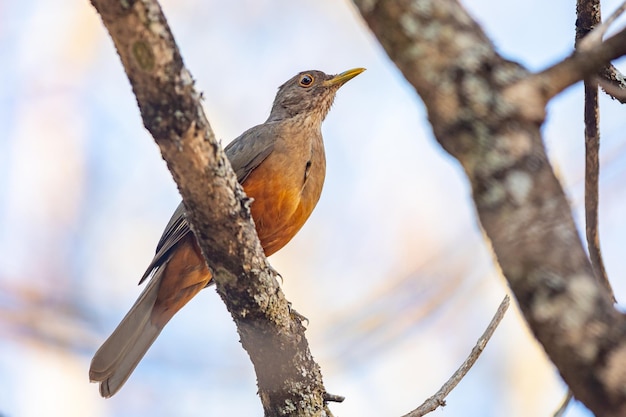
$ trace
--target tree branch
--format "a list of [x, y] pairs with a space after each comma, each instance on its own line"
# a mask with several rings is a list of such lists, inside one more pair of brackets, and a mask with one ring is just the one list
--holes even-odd
[[561, 404], [558, 409], [557, 409], [553, 415], [553, 417], [563, 417], [567, 409], [573, 398], [573, 394], [569, 388]]
[[402, 417], [421, 417], [435, 410], [440, 406], [445, 406], [445, 399], [449, 393], [453, 390], [464, 377], [481, 355], [491, 337], [501, 321], [508, 308], [510, 299], [508, 295], [506, 295], [497, 310], [491, 321], [468, 356], [462, 364], [436, 394], [430, 397], [417, 408], [404, 416]]
[[626, 52], [626, 32], [622, 31], [592, 50], [576, 52], [561, 63], [539, 74], [531, 75], [524, 68], [499, 56], [479, 26], [455, 0], [354, 0], [362, 15], [389, 55], [424, 101], [437, 142], [461, 163], [471, 183], [474, 201], [481, 224], [491, 243], [501, 269], [513, 291], [528, 324], [577, 398], [598, 415], [613, 417], [626, 415], [626, 323], [623, 315], [614, 309], [609, 294], [597, 282], [578, 235], [566, 197], [549, 163], [542, 141], [540, 129], [547, 100], [569, 85], [596, 71], [614, 58]]
[[626, 0], [602, 23], [601, 14], [601, 6], [599, 0], [577, 0], [577, 11], [576, 34], [575, 39], [578, 50], [589, 50], [594, 49], [600, 45], [604, 36], [610, 27], [626, 10]]
[[611, 64], [602, 70], [598, 78], [598, 82], [603, 91], [612, 98], [623, 104], [626, 104], [626, 77], [616, 68]]
[[[601, 23], [601, 6], [599, 0], [578, 0], [576, 9], [577, 13], [576, 28], [576, 42], [578, 50], [593, 49], [600, 45], [603, 37], [609, 28], [615, 21], [618, 17], [626, 11], [626, 2], [622, 3], [609, 17], [604, 23]], [[626, 78], [611, 63], [602, 68], [599, 73], [598, 82], [607, 95], [625, 104], [624, 91], [615, 95], [612, 91], [616, 89], [621, 90], [626, 90]]]
[[[600, 246], [598, 213], [599, 203], [599, 153], [600, 143], [599, 120], [598, 87], [594, 77], [587, 77], [584, 82], [585, 166], [585, 225], [587, 245], [592, 267], [598, 280], [606, 289], [615, 302], [615, 297], [605, 269]], [[601, 25], [600, 0], [578, 0], [577, 7], [576, 33], [575, 39], [578, 50], [590, 50], [602, 44], [602, 37], [612, 22], [626, 9], [626, 2]]]
[[509, 101], [521, 101], [524, 116], [528, 119], [539, 122], [543, 121], [545, 106], [549, 100], [567, 88], [600, 70], [611, 60], [618, 58], [626, 54], [626, 28], [594, 48], [574, 51], [571, 55], [562, 61], [538, 73], [525, 78], [509, 86], [506, 94]]
[[113, 40], [137, 99], [144, 124], [156, 141], [181, 193], [193, 231], [211, 268], [218, 291], [235, 321], [243, 345], [255, 366], [260, 396], [266, 416], [317, 416], [327, 411], [323, 398], [325, 392], [319, 367], [312, 359], [301, 323], [291, 317], [288, 304], [263, 253], [248, 208], [249, 202], [238, 183], [223, 150], [216, 140], [204, 113], [190, 73], [185, 66], [157, 0], [116, 1], [112, 0], [91, 0]]

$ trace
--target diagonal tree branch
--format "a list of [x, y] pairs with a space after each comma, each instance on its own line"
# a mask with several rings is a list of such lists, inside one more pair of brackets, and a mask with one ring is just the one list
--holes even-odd
[[526, 77], [508, 86], [506, 92], [507, 100], [520, 102], [520, 109], [526, 118], [542, 123], [544, 115], [544, 108], [548, 101], [567, 88], [602, 69], [608, 61], [618, 58], [626, 54], [626, 28], [593, 48], [588, 48], [584, 50], [576, 50], [567, 58], [544, 70]]
[[479, 219], [495, 253], [498, 262], [531, 329], [577, 398], [598, 415], [613, 417], [626, 416], [626, 321], [621, 313], [614, 309], [609, 294], [598, 284], [577, 232], [568, 202], [547, 158], [540, 132], [545, 103], [558, 92], [598, 70], [612, 59], [626, 53], [626, 32], [622, 31], [592, 50], [577, 52], [563, 62], [540, 74], [532, 75], [522, 67], [499, 56], [479, 26], [455, 0], [354, 0], [362, 15], [390, 57], [423, 99], [437, 142], [461, 163], [470, 182]]
[[213, 273], [218, 291], [235, 321], [243, 346], [250, 356], [257, 374], [259, 393], [266, 416], [317, 416], [329, 412], [324, 401], [325, 392], [319, 367], [313, 360], [300, 322], [291, 317], [288, 304], [263, 253], [248, 208], [249, 202], [238, 183], [221, 147], [218, 143], [205, 116], [191, 76], [185, 66], [157, 0], [116, 1], [112, 0], [92, 0], [112, 38], [136, 96], [144, 124], [156, 141], [179, 188], [194, 232]]
[[601, 71], [598, 83], [604, 92], [612, 98], [623, 104], [626, 104], [626, 77], [613, 65], [611, 64]]
[[507, 294], [500, 304], [497, 310], [489, 324], [468, 356], [462, 364], [441, 388], [439, 391], [425, 401], [417, 408], [404, 416], [402, 417], [421, 417], [433, 411], [441, 406], [445, 406], [445, 399], [464, 377], [478, 359], [504, 316], [509, 306], [510, 299]]

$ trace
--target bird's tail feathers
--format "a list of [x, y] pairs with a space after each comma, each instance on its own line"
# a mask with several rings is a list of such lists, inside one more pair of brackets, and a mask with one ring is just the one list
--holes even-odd
[[112, 334], [97, 351], [92, 360], [89, 373], [90, 381], [100, 383], [100, 392], [103, 397], [111, 397], [121, 388], [161, 331], [163, 327], [152, 322], [151, 317], [152, 311], [158, 294], [162, 271], [157, 271], [133, 306]]

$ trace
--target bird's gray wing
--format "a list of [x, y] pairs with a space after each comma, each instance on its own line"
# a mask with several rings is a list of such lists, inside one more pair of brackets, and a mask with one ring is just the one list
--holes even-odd
[[183, 202], [181, 201], [165, 228], [165, 229], [157, 245], [156, 254], [147, 268], [139, 282], [139, 285], [155, 270], [162, 265], [164, 261], [168, 258], [171, 250], [190, 230], [185, 211]]
[[[275, 125], [271, 123], [256, 126], [248, 130], [234, 140], [224, 149], [240, 184], [244, 182], [251, 172], [263, 162], [272, 152], [276, 138]], [[156, 253], [139, 282], [140, 284], [154, 271], [162, 265], [169, 256], [171, 251], [178, 242], [191, 231], [186, 216], [184, 205], [182, 201], [175, 210], [164, 231], [157, 245]]]
[[250, 128], [230, 143], [224, 150], [237, 177], [239, 183], [242, 184], [253, 170], [257, 167], [270, 155], [273, 150], [277, 135], [278, 125], [270, 122]]

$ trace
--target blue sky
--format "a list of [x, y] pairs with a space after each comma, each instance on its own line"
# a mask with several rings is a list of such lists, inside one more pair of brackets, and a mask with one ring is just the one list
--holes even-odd
[[[277, 87], [298, 71], [316, 68], [333, 74], [356, 66], [369, 69], [341, 89], [323, 127], [328, 163], [325, 188], [319, 206], [299, 235], [270, 261], [284, 278], [283, 290], [296, 309], [310, 319], [307, 335], [330, 392], [347, 396], [345, 403], [331, 407], [337, 416], [401, 416], [437, 390], [469, 352], [508, 288], [496, 269], [474, 217], [470, 193], [460, 167], [434, 141], [420, 99], [393, 66], [348, 1], [167, 1], [162, 3], [186, 63], [205, 98], [205, 109], [216, 135], [224, 144], [267, 117]], [[87, 369], [93, 352], [117, 324], [141, 290], [136, 284], [151, 258], [159, 235], [180, 198], [152, 139], [144, 129], [130, 87], [111, 41], [89, 1], [52, 1], [0, 2], [0, 159], [0, 413], [9, 417], [50, 416], [137, 416], [262, 415], [252, 366], [240, 346], [234, 325], [213, 288], [206, 289], [170, 323], [121, 392], [108, 401], [98, 397], [96, 385], [87, 383]], [[481, 359], [450, 397], [442, 414], [451, 416], [550, 416], [563, 397], [564, 386], [521, 320], [514, 303]], [[574, 2], [504, 2], [472, 0], [463, 2], [504, 56], [538, 71], [566, 56], [573, 46]], [[610, 277], [624, 275], [623, 249], [626, 232], [622, 187], [625, 177], [622, 107], [602, 98], [601, 239]], [[576, 219], [582, 224], [583, 137], [581, 87], [574, 86], [552, 102], [543, 130], [547, 149], [571, 201]], [[625, 285], [614, 280], [618, 300], [626, 295]], [[581, 406], [571, 408], [567, 417], [588, 415]], [[617, 1], [608, 1], [606, 11], [616, 7]]]

